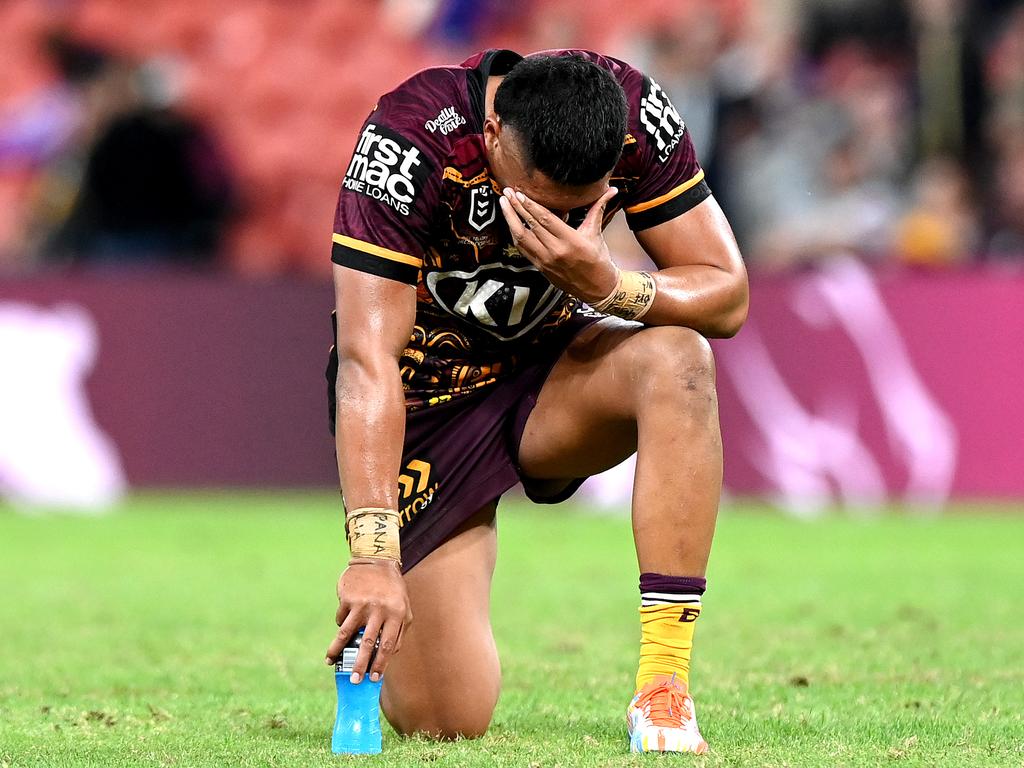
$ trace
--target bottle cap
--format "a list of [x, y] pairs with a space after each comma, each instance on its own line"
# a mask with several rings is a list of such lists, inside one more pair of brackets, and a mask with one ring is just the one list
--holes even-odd
[[[356, 634], [352, 636], [336, 662], [335, 671], [340, 673], [351, 674], [353, 670], [358, 651], [363, 639], [364, 630], [360, 629]], [[371, 655], [370, 664], [372, 664], [376, 649], [375, 646], [374, 651]]]
[[358, 650], [358, 648], [349, 646], [343, 649], [341, 656], [338, 659], [335, 666], [335, 671], [346, 674], [350, 674], [353, 672]]

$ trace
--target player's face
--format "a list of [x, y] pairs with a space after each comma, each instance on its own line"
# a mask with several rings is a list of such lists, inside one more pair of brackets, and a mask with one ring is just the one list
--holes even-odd
[[522, 192], [531, 199], [564, 219], [568, 217], [570, 211], [589, 208], [609, 187], [610, 174], [591, 184], [576, 186], [562, 184], [554, 181], [538, 170], [527, 168], [518, 138], [513, 130], [503, 127], [490, 118], [485, 125], [485, 137], [491, 174], [502, 189], [508, 187]]

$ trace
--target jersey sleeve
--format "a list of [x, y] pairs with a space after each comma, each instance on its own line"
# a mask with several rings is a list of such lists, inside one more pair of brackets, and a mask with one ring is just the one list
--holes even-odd
[[711, 195], [686, 125], [664, 90], [653, 79], [635, 70], [628, 83], [624, 83], [630, 110], [631, 138], [637, 142], [639, 158], [638, 180], [624, 204], [627, 221], [632, 230], [641, 230], [651, 228], [687, 212]]
[[438, 148], [416, 124], [403, 117], [414, 94], [404, 94], [401, 89], [382, 98], [361, 129], [342, 183], [335, 215], [332, 243], [332, 261], [342, 266], [413, 285], [417, 283], [429, 232], [433, 212], [439, 197]]

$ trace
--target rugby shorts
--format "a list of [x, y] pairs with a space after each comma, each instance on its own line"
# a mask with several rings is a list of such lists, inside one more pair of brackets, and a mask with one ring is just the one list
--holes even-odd
[[[537, 503], [558, 503], [571, 497], [586, 478], [575, 478], [554, 495], [541, 496], [518, 466], [518, 448], [528, 419], [550, 371], [575, 335], [595, 319], [576, 315], [561, 333], [539, 346], [531, 357], [522, 359], [518, 368], [495, 384], [444, 403], [407, 412], [401, 475], [399, 479], [399, 510], [401, 517], [401, 548], [404, 572], [409, 570], [451, 536], [471, 516], [521, 481], [528, 498]], [[330, 431], [335, 432], [335, 385], [338, 367], [337, 351], [332, 348], [326, 373]]]

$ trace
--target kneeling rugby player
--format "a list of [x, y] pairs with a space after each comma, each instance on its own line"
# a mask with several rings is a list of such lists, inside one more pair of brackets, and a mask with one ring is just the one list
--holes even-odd
[[[499, 663], [489, 619], [489, 591], [496, 555], [495, 513], [499, 497], [520, 480], [533, 501], [553, 504], [569, 497], [585, 478], [638, 453], [631, 515], [640, 573], [641, 658], [626, 719], [633, 751], [706, 752], [688, 687], [690, 656], [719, 502], [722, 461], [713, 358], [706, 338], [733, 336], [747, 317], [747, 275], [729, 225], [708, 188], [684, 123], [659, 84], [626, 63], [585, 50], [558, 50], [523, 57], [509, 50], [490, 50], [454, 67], [426, 68], [380, 99], [360, 132], [338, 199], [332, 251], [336, 292], [336, 342], [328, 367], [330, 409], [352, 558], [338, 581], [337, 634], [326, 652], [331, 664], [359, 626], [380, 645], [371, 667], [365, 641], [353, 675], [384, 679], [381, 708], [397, 731], [446, 738], [484, 734], [501, 689]], [[636, 273], [616, 267], [601, 233], [619, 209], [658, 269]]]

